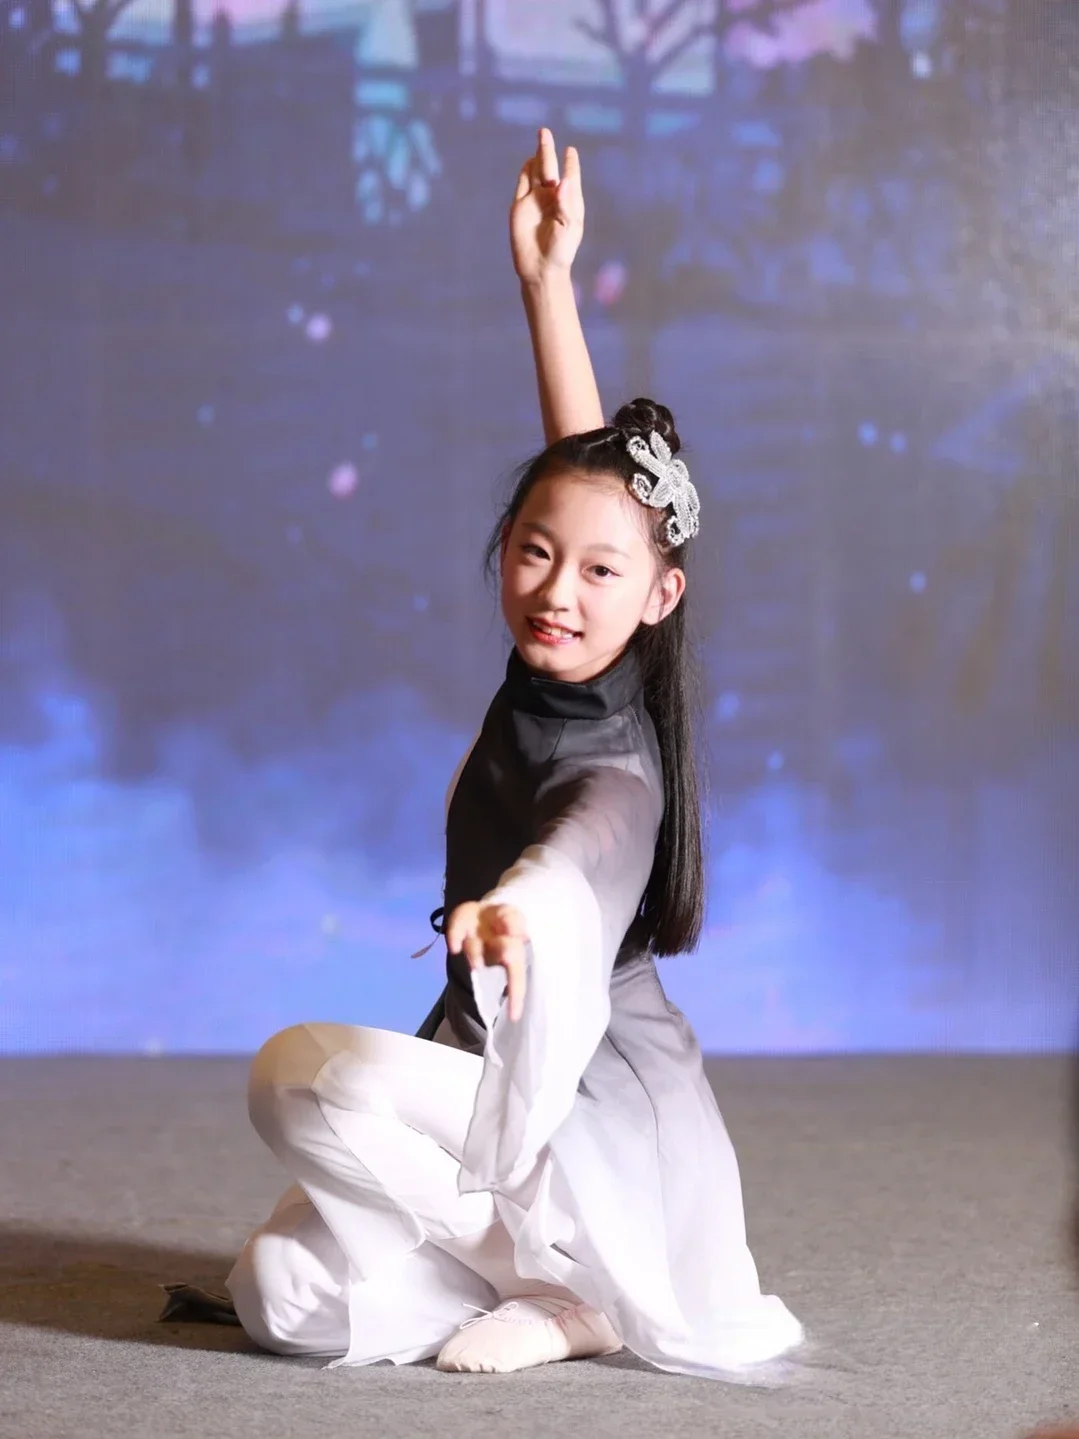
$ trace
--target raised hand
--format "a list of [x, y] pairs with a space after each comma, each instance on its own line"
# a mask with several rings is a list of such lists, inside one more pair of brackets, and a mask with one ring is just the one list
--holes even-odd
[[515, 907], [505, 904], [484, 904], [480, 902], [465, 902], [455, 907], [448, 920], [445, 931], [449, 952], [454, 955], [464, 951], [471, 971], [484, 966], [506, 969], [509, 1018], [515, 1022], [521, 1018], [526, 986], [526, 945], [528, 937], [524, 917]]
[[566, 148], [561, 178], [553, 135], [549, 129], [540, 129], [537, 149], [521, 169], [510, 214], [511, 247], [516, 271], [523, 283], [536, 283], [551, 271], [569, 271], [582, 239], [585, 213], [578, 152], [573, 146]]

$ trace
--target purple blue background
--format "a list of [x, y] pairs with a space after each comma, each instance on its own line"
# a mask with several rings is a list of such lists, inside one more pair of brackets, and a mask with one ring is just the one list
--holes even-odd
[[506, 246], [505, 213], [517, 170], [542, 122], [581, 147], [590, 217], [578, 280], [587, 331], [608, 408], [642, 391], [673, 407], [704, 507], [695, 596], [707, 677], [706, 737], [711, 773], [709, 920], [699, 953], [663, 963], [664, 980], [710, 1050], [1042, 1049], [1068, 1044], [1079, 999], [1079, 515], [1076, 293], [1077, 6], [1006, 0], [371, 0], [244, 0], [221, 10], [188, 0], [0, 0], [0, 1049], [247, 1051], [287, 1023], [316, 1017], [412, 1030], [441, 987], [439, 947], [415, 961], [440, 895], [443, 790], [501, 678], [507, 643], [478, 559], [507, 472], [540, 442], [531, 361]]

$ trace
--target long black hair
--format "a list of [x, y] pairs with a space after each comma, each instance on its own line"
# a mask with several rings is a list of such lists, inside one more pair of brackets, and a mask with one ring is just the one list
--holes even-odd
[[[637, 651], [642, 674], [645, 704], [655, 726], [662, 762], [665, 803], [653, 867], [639, 912], [645, 938], [654, 955], [673, 955], [695, 949], [702, 929], [705, 899], [702, 822], [702, 776], [698, 763], [696, 733], [701, 694], [700, 672], [690, 628], [686, 591], [672, 612], [655, 625], [641, 624], [629, 642]], [[616, 477], [628, 483], [640, 468], [627, 451], [627, 441], [634, 433], [647, 439], [655, 430], [676, 454], [681, 445], [670, 409], [640, 397], [619, 409], [610, 426], [558, 440], [519, 469], [513, 491], [490, 535], [484, 553], [484, 568], [489, 580], [495, 580], [503, 542], [533, 486], [542, 479], [566, 471], [602, 478]], [[676, 566], [689, 573], [693, 540], [674, 548], [666, 540], [667, 511], [641, 507], [648, 522], [649, 538], [660, 576]]]

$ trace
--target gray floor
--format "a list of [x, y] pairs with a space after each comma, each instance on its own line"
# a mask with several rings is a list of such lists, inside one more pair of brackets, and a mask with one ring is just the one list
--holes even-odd
[[756, 1435], [784, 1431], [805, 1438], [1013, 1435], [1043, 1419], [1079, 1416], [1079, 1303], [1068, 1264], [1063, 1225], [1070, 1174], [1065, 1135], [1065, 1064], [1056, 1059], [927, 1057], [714, 1061], [709, 1070], [742, 1162], [750, 1236], [766, 1289], [782, 1294], [814, 1336], [808, 1379], [781, 1391], [751, 1390], [657, 1374], [627, 1357], [559, 1365], [514, 1376], [443, 1376], [430, 1365], [325, 1371], [322, 1361], [264, 1356], [237, 1329], [157, 1323], [163, 1281], [183, 1277], [218, 1288], [235, 1251], [283, 1186], [282, 1174], [246, 1123], [243, 1060], [68, 1058], [0, 1060], [0, 1208], [0, 1434], [5, 1439], [214, 1435], [224, 1439], [501, 1434], [512, 1436]]

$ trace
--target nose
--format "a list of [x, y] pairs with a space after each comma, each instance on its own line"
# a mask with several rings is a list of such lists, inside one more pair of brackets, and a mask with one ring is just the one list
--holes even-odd
[[570, 610], [574, 595], [572, 569], [567, 565], [552, 567], [547, 573], [537, 593], [537, 599], [544, 608], [552, 613]]

